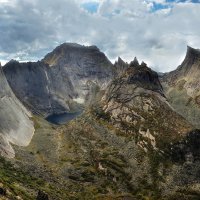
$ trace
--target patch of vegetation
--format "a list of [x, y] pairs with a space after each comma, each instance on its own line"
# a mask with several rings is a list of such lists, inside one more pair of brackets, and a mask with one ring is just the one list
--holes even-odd
[[37, 195], [38, 190], [41, 190], [46, 192], [47, 194], [52, 195], [53, 193], [54, 197], [56, 193], [59, 197], [59, 194], [64, 197], [67, 194], [62, 194], [60, 190], [54, 186], [40, 178], [31, 175], [26, 172], [22, 169], [14, 166], [11, 162], [2, 157], [0, 157], [0, 182], [7, 191], [8, 191], [6, 197], [11, 200], [14, 200], [19, 198], [19, 197], [23, 199], [24, 200], [35, 200]]
[[32, 116], [31, 119], [33, 121], [35, 130], [39, 129], [40, 127], [41, 129], [41, 126], [39, 122], [38, 121], [37, 117], [36, 116]]

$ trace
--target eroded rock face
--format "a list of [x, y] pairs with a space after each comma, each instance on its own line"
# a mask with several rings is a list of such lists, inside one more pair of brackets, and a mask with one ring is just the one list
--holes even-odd
[[114, 75], [115, 71], [113, 65], [97, 47], [93, 46], [87, 47], [76, 44], [64, 43], [50, 53], [40, 62], [19, 63], [15, 61], [10, 62], [4, 66], [3, 70], [11, 87], [18, 98], [34, 112], [42, 114], [46, 116], [47, 115], [55, 113], [70, 112], [77, 108], [76, 104], [83, 104], [91, 88], [91, 84], [95, 84], [103, 89]]
[[15, 153], [10, 143], [21, 146], [27, 146], [31, 140], [32, 136], [33, 136], [34, 130], [33, 122], [29, 119], [31, 116], [30, 114], [21, 103], [15, 96], [11, 90], [4, 75], [1, 66], [0, 68], [0, 151], [1, 155], [8, 157], [14, 157]]
[[64, 76], [59, 68], [51, 68], [46, 64], [42, 62], [24, 63], [20, 63], [16, 61], [12, 61], [5, 65], [3, 69], [7, 79], [13, 91], [20, 100], [29, 108], [34, 112], [39, 113], [46, 115], [50, 113], [62, 112], [66, 110], [70, 110], [68, 103], [65, 102], [68, 101], [73, 97], [71, 96], [76, 96], [72, 85], [68, 77], [69, 76]]
[[51, 68], [60, 67], [62, 71], [63, 76], [68, 75], [76, 92], [77, 92], [79, 98], [84, 98], [88, 93], [90, 86], [90, 82], [96, 83], [98, 85], [103, 89], [115, 74], [115, 70], [112, 64], [102, 52], [95, 46], [88, 46], [88, 47], [77, 44], [69, 43], [64, 43], [53, 50], [51, 53], [47, 54], [43, 60], [43, 62], [49, 64]]

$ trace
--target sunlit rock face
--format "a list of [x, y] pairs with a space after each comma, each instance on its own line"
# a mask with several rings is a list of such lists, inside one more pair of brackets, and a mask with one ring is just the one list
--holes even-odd
[[11, 145], [12, 144], [18, 145], [21, 146], [27, 146], [31, 140], [32, 137], [34, 132], [34, 127], [33, 122], [29, 119], [31, 116], [30, 114], [15, 96], [11, 90], [4, 75], [1, 66], [0, 68], [0, 154], [4, 156], [9, 157], [11, 158], [15, 156], [15, 153]]

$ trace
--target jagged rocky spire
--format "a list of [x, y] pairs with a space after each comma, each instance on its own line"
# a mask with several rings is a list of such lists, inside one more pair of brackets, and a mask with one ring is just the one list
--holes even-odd
[[196, 49], [191, 47], [192, 46], [187, 46], [187, 52], [186, 57], [187, 55], [200, 56], [200, 49]]
[[136, 57], [135, 57], [133, 61], [131, 61], [130, 66], [131, 67], [138, 67], [139, 65], [139, 63]]
[[[192, 68], [199, 69], [200, 67], [199, 63], [200, 59], [200, 50], [198, 49], [193, 48], [189, 46], [187, 46], [187, 52], [184, 60], [181, 65], [180, 65], [178, 69], [181, 70], [182, 73], [186, 75]], [[195, 71], [194, 69], [193, 71]]]
[[163, 89], [158, 77], [158, 74], [154, 71], [149, 68], [145, 62], [142, 62], [141, 65], [137, 65], [138, 66], [137, 68], [135, 63], [134, 67], [130, 67], [127, 74], [127, 82], [130, 84], [135, 84], [139, 86], [140, 87], [157, 92], [164, 96], [163, 91]]
[[118, 59], [115, 63], [114, 65], [116, 69], [117, 73], [117, 74], [121, 74], [125, 72], [125, 71], [128, 67], [128, 63], [125, 62], [122, 58], [118, 57]]
[[[200, 50], [198, 49], [193, 48], [189, 46], [187, 46], [187, 52], [185, 58], [183, 62], [184, 63], [192, 62], [197, 61], [195, 60], [200, 58]], [[189, 63], [191, 64], [193, 63]]]
[[140, 66], [143, 67], [147, 67], [147, 65], [143, 60]]
[[126, 64], [124, 60], [120, 57], [118, 57], [118, 60], [114, 63], [117, 65], [122, 65]]

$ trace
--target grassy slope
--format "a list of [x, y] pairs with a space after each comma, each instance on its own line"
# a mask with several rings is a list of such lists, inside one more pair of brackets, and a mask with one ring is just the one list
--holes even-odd
[[187, 91], [179, 85], [175, 86], [171, 88], [168, 86], [164, 85], [165, 93], [167, 97], [167, 98], [174, 109], [180, 114], [187, 119], [190, 123], [194, 125], [195, 127], [200, 128], [199, 117], [200, 119], [200, 107], [195, 101], [195, 99], [187, 95]]
[[9, 190], [8, 199], [17, 199], [17, 195], [25, 199], [35, 199], [38, 190], [40, 189], [48, 193], [52, 200], [61, 199], [61, 200], [70, 199], [79, 199], [83, 200], [94, 199], [98, 200], [121, 199], [137, 199], [160, 200], [165, 198], [161, 196], [162, 191], [166, 191], [167, 196], [171, 193], [175, 194], [166, 199], [172, 199], [178, 196], [187, 199], [197, 199], [198, 195], [197, 190], [186, 189], [175, 193], [176, 189], [170, 180], [171, 180], [180, 167], [175, 165], [168, 159], [155, 152], [146, 153], [135, 144], [135, 137], [131, 136], [127, 136], [114, 129], [112, 125], [102, 118], [101, 119], [91, 114], [86, 114], [62, 127], [54, 127], [50, 125], [45, 121], [39, 118], [34, 118], [35, 122], [36, 132], [33, 139], [28, 147], [15, 147], [16, 152], [16, 156], [15, 160], [7, 161], [1, 158], [0, 173], [0, 182]]

